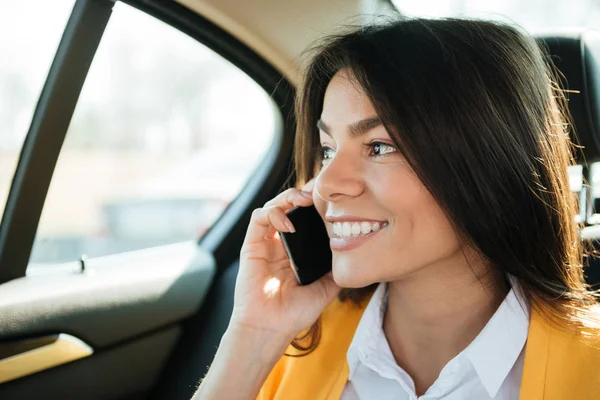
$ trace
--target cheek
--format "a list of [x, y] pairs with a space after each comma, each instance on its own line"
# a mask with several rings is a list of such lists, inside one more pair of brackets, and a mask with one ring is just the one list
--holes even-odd
[[414, 215], [420, 214], [422, 209], [426, 208], [430, 197], [429, 193], [412, 171], [408, 169], [395, 169], [393, 170], [380, 170], [370, 176], [370, 185], [374, 200], [389, 214], [392, 219], [399, 218], [405, 218]]
[[392, 216], [393, 230], [397, 239], [410, 240], [415, 246], [419, 248], [448, 241], [448, 231], [452, 231], [451, 225], [445, 214], [431, 194], [418, 178], [412, 173], [396, 176], [395, 184], [388, 184], [386, 190], [382, 190], [380, 197], [384, 206]]
[[434, 198], [417, 177], [411, 173], [387, 176], [387, 184], [380, 183], [373, 192], [374, 197], [385, 212], [389, 217], [390, 229], [378, 244], [378, 251], [368, 255], [370, 261], [375, 261], [381, 267], [369, 273], [368, 281], [379, 281], [399, 279], [408, 274], [451, 255], [456, 251], [458, 244], [454, 230], [449, 220]]
[[453, 227], [445, 213], [427, 189], [419, 181], [403, 194], [396, 192], [395, 196], [402, 198], [401, 202], [396, 203], [396, 208], [392, 212], [394, 216], [394, 225], [391, 239], [395, 248], [392, 258], [405, 260], [405, 264], [400, 269], [406, 272], [414, 271], [452, 256], [460, 246]]

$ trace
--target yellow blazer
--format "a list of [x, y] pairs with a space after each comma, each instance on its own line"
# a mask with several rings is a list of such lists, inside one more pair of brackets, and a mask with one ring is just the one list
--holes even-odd
[[[520, 395], [520, 400], [600, 400], [600, 348], [591, 344], [578, 335], [572, 334], [553, 326], [534, 308], [531, 313]], [[348, 378], [349, 370], [346, 355], [356, 329], [368, 302], [368, 298], [360, 305], [356, 305], [349, 301], [341, 302], [337, 298], [323, 311], [321, 340], [317, 348], [311, 354], [301, 357], [282, 357], [272, 370], [260, 391], [257, 400], [339, 400]], [[289, 354], [300, 354], [290, 345], [286, 351]]]

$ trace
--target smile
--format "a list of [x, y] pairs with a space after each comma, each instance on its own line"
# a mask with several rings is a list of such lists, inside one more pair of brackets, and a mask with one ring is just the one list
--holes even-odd
[[380, 230], [382, 226], [388, 224], [386, 223], [361, 221], [362, 222], [355, 222], [348, 221], [344, 222], [333, 222], [333, 236], [339, 238], [347, 238], [352, 237], [363, 236], [367, 235], [372, 232], [376, 232]]
[[365, 221], [357, 222], [345, 221], [347, 222], [333, 222], [333, 234], [330, 239], [330, 246], [332, 251], [347, 251], [358, 247], [368, 241], [388, 225], [388, 222], [369, 222]]

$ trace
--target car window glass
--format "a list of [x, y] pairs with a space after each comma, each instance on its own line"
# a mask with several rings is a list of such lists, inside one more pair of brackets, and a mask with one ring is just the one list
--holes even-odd
[[530, 1], [514, 0], [436, 0], [428, 1], [392, 0], [397, 9], [404, 15], [411, 17], [469, 17], [501, 20], [512, 23], [516, 23], [531, 31], [548, 29], [554, 27], [576, 26], [600, 29], [600, 3], [596, 0], [534, 0]]
[[55, 1], [39, 0], [20, 0], [18, 1], [0, 1], [0, 217], [2, 216], [22, 146], [30, 125], [34, 110], [67, 21], [74, 4], [74, 0], [59, 0]]
[[233, 65], [200, 43], [172, 27], [130, 6], [117, 2], [88, 74], [59, 158], [42, 214], [30, 263], [59, 263], [78, 259], [83, 255], [95, 257], [142, 249], [200, 238], [241, 190], [273, 142], [279, 115], [269, 97], [254, 81]]

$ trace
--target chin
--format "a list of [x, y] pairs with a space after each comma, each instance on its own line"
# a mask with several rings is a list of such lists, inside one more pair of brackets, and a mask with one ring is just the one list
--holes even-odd
[[332, 267], [333, 277], [336, 284], [342, 288], [346, 288], [350, 289], [366, 287], [373, 283], [378, 282], [371, 277], [365, 276], [363, 272], [346, 264], [341, 266], [340, 263], [334, 262]]

